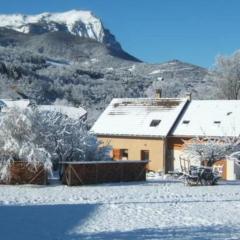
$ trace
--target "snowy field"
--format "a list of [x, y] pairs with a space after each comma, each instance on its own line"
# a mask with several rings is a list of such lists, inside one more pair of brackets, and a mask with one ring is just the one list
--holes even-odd
[[106, 239], [129, 239], [133, 240], [148, 239], [162, 239], [185, 240], [192, 239], [196, 240], [217, 239], [240, 239], [240, 182], [221, 183], [217, 186], [201, 187], [188, 187], [178, 182], [171, 182], [156, 180], [150, 180], [146, 182], [77, 187], [70, 187], [58, 185], [44, 186], [33, 186], [29, 185], [19, 186], [0, 186], [0, 223], [1, 239], [6, 240], [78, 240], [91, 239], [95, 240]]

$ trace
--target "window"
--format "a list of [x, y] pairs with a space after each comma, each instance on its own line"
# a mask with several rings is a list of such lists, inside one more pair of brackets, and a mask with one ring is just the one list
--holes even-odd
[[141, 150], [141, 160], [148, 160], [149, 162], [149, 150]]
[[159, 120], [155, 119], [151, 121], [150, 126], [151, 127], [155, 127], [159, 125], [161, 121], [162, 120]]
[[185, 124], [189, 124], [190, 122], [190, 120], [183, 120], [183, 122], [181, 123]]
[[113, 149], [113, 160], [128, 160], [128, 149]]
[[128, 160], [128, 149], [120, 149], [120, 154], [121, 158], [119, 159], [124, 160]]

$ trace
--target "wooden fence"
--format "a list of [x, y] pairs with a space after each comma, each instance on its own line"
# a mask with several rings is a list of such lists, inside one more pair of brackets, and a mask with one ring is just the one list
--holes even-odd
[[46, 170], [45, 170], [43, 165], [41, 164], [36, 167], [34, 167], [23, 161], [16, 161], [11, 164], [10, 169], [10, 176], [9, 178], [5, 180], [0, 182], [0, 184], [13, 184], [11, 185], [20, 184], [33, 184], [42, 185], [47, 184], [48, 180], [47, 181], [48, 178]]
[[149, 161], [108, 161], [110, 162], [104, 161], [106, 162], [65, 162], [61, 163], [63, 166], [63, 174], [62, 183], [70, 186], [79, 185], [95, 184], [104, 183], [129, 182], [128, 181], [146, 181], [146, 166]]

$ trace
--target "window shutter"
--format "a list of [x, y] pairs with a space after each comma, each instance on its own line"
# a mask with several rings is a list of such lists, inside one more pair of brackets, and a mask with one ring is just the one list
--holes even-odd
[[120, 149], [113, 149], [113, 160], [120, 160], [121, 158], [121, 156]]

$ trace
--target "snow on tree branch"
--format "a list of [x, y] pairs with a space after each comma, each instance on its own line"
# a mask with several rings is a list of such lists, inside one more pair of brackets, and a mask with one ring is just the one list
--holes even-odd
[[89, 132], [84, 122], [80, 120], [72, 119], [61, 113], [53, 111], [40, 111], [37, 107], [22, 109], [16, 108], [5, 109], [5, 111], [0, 114], [0, 160], [0, 179], [7, 178], [9, 173], [8, 169], [12, 162], [20, 160], [27, 161], [31, 166], [36, 166], [40, 163], [44, 165], [45, 169], [51, 170], [52, 162], [67, 161], [104, 161], [109, 159], [110, 147], [101, 147], [101, 142], [98, 141], [96, 137]]
[[58, 112], [52, 111], [41, 111], [35, 108], [35, 119], [33, 119], [35, 125], [42, 142], [44, 148], [48, 150], [51, 154], [52, 158], [58, 161], [105, 161], [110, 159], [109, 155], [110, 147], [101, 147], [101, 142], [98, 141], [95, 135], [91, 134], [88, 130], [86, 125], [84, 121], [78, 119], [74, 119], [70, 118], [65, 115]]
[[211, 77], [214, 82], [216, 85], [219, 91], [219, 97], [221, 97], [229, 99], [239, 99], [240, 97], [240, 52], [238, 51], [237, 51], [230, 56], [221, 56], [221, 55], [217, 57], [215, 66], [212, 71]]
[[203, 138], [197, 137], [190, 140], [183, 140], [185, 145], [184, 153], [184, 157], [186, 157], [195, 161], [201, 162], [206, 161], [207, 165], [211, 166], [216, 162], [220, 160], [226, 159], [227, 156], [232, 153], [236, 151], [240, 150], [240, 138], [238, 137], [205, 137]]
[[12, 162], [21, 160], [26, 161], [32, 166], [37, 167], [38, 163], [42, 163], [46, 169], [51, 169], [51, 161], [49, 152], [45, 150], [42, 146], [38, 145], [38, 135], [34, 134], [34, 130], [35, 126], [33, 125], [32, 118], [33, 113], [30, 109], [26, 109], [22, 110], [17, 108], [10, 108], [1, 113], [0, 122], [1, 127], [0, 130], [0, 157], [1, 161], [0, 166], [0, 179], [4, 179], [9, 177], [9, 168]]

